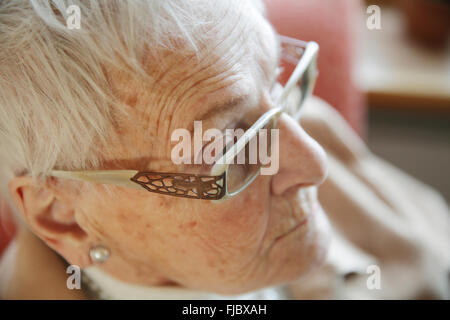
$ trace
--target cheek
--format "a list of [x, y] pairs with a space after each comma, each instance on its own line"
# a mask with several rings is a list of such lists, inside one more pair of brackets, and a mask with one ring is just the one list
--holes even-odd
[[216, 248], [223, 248], [225, 252], [232, 254], [237, 254], [245, 251], [254, 253], [260, 244], [265, 234], [269, 218], [270, 200], [266, 191], [267, 187], [263, 179], [258, 178], [252, 185], [239, 195], [224, 202], [219, 204], [212, 204], [205, 208], [201, 220], [199, 214], [198, 232]]
[[269, 217], [269, 210], [268, 183], [264, 177], [259, 177], [252, 185], [239, 195], [224, 202], [217, 204], [200, 200], [180, 200], [162, 196], [145, 198], [126, 195], [120, 197], [112, 197], [102, 205], [92, 202], [87, 220], [88, 232], [101, 241], [104, 241], [126, 258], [134, 260], [151, 257], [156, 257], [161, 263], [182, 260], [187, 257], [191, 259], [195, 257], [200, 261], [214, 261], [214, 259], [236, 263], [240, 261], [246, 261], [245, 257], [252, 256], [260, 245], [265, 234]]
[[160, 201], [145, 197], [141, 195], [137, 196], [133, 194], [124, 193], [113, 197], [104, 197], [102, 202], [92, 199], [84, 203], [85, 215], [85, 227], [87, 231], [93, 238], [106, 243], [117, 250], [123, 251], [147, 253], [150, 251], [158, 251], [161, 246], [165, 243], [167, 238], [176, 237], [177, 235], [171, 231], [171, 225], [176, 225], [174, 220], [177, 216], [167, 210], [167, 205], [165, 201]]

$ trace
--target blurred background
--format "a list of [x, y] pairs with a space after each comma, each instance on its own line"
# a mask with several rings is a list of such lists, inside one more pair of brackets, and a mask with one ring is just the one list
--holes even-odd
[[450, 0], [391, 0], [377, 1], [369, 0], [365, 2], [366, 8], [371, 4], [379, 5], [381, 12], [381, 30], [361, 28], [359, 60], [356, 70], [356, 80], [360, 87], [367, 92], [368, 112], [367, 141], [373, 152], [379, 155], [416, 177], [439, 190], [449, 203], [450, 199], [450, 41]]
[[305, 40], [314, 40], [320, 44], [319, 65], [319, 79], [314, 93], [336, 108], [367, 143], [373, 152], [440, 191], [450, 203], [450, 100], [450, 0], [266, 0], [269, 18], [279, 33]]

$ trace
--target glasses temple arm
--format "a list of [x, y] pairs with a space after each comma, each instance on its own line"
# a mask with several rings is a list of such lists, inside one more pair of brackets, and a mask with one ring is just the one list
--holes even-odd
[[102, 170], [80, 171], [69, 171], [53, 170], [49, 172], [51, 176], [59, 178], [71, 179], [79, 181], [97, 182], [98, 183], [108, 184], [126, 187], [135, 189], [142, 190], [142, 187], [130, 180], [134, 176], [140, 171], [134, 170]]

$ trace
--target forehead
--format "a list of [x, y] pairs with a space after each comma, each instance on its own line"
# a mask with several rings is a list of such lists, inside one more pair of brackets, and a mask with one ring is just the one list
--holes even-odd
[[279, 47], [278, 40], [273, 29], [266, 19], [262, 16], [260, 12], [253, 7], [243, 7], [235, 8], [234, 14], [225, 15], [212, 26], [206, 30], [198, 31], [201, 29], [196, 30], [197, 34], [191, 35], [198, 40], [192, 46], [188, 45], [176, 48], [176, 49], [165, 54], [160, 55], [160, 64], [156, 65], [165, 72], [176, 71], [185, 73], [190, 69], [196, 72], [204, 71], [214, 73], [220, 72], [222, 68], [234, 65], [244, 65], [253, 67], [255, 62], [260, 65], [266, 63], [276, 63]]
[[[188, 128], [203, 114], [212, 112], [229, 101], [247, 96], [254, 100], [276, 70], [279, 46], [273, 29], [257, 9], [247, 10], [242, 9], [238, 15], [224, 16], [200, 43], [198, 51], [180, 50], [170, 50], [159, 52], [157, 56], [149, 57], [147, 63], [151, 80], [145, 83], [136, 79], [115, 77], [118, 82], [118, 89], [123, 92], [121, 99], [135, 102], [136, 121], [131, 127], [127, 122], [123, 122], [125, 132], [133, 131], [129, 135], [140, 139], [133, 139], [134, 150], [151, 150], [152, 158], [170, 158], [170, 135], [175, 129]], [[138, 156], [147, 157], [146, 153]]]
[[279, 52], [279, 46], [278, 39], [270, 24], [257, 10], [243, 12], [239, 18], [224, 25], [206, 44], [195, 58], [185, 59], [184, 72], [185, 86], [191, 89], [194, 94], [184, 95], [191, 98], [189, 102], [194, 104], [190, 109], [195, 112], [203, 113], [203, 108], [211, 109], [215, 106], [221, 106], [234, 99], [239, 99], [245, 96], [255, 99], [260, 91], [272, 82], [278, 62]]
[[[175, 86], [193, 91], [192, 94], [183, 91], [184, 97], [205, 96], [218, 90], [222, 92], [229, 88], [231, 94], [238, 87], [259, 87], [270, 80], [278, 64], [279, 50], [279, 44], [275, 33], [271, 26], [257, 9], [243, 10], [229, 19], [225, 15], [212, 30], [208, 30], [207, 35], [198, 35], [202, 38], [196, 51], [184, 50], [176, 50], [162, 56], [161, 62], [155, 65], [158, 70], [155, 74], [162, 91], [166, 91], [170, 88]], [[175, 91], [181, 94], [181, 90]]]

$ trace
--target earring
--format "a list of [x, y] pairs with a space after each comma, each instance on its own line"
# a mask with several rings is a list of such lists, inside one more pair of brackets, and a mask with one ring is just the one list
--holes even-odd
[[105, 247], [101, 245], [97, 245], [93, 247], [92, 247], [89, 252], [91, 260], [94, 262], [101, 263], [105, 261], [109, 258], [110, 254], [110, 250]]

